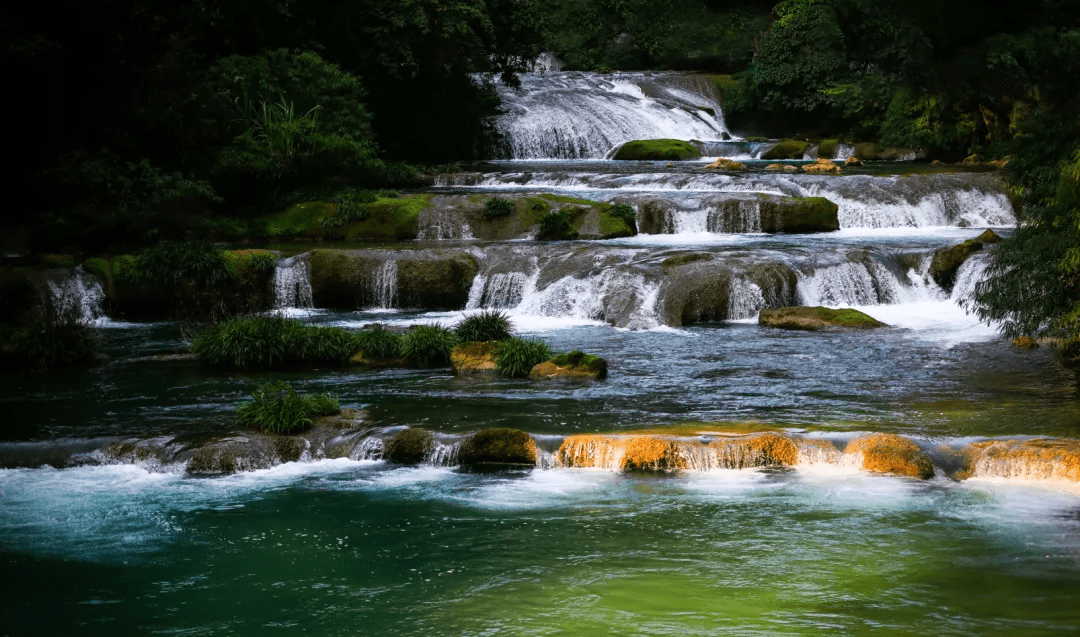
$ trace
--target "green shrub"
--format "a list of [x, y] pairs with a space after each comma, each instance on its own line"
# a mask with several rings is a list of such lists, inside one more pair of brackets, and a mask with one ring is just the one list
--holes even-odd
[[513, 201], [509, 199], [493, 197], [490, 197], [485, 200], [484, 209], [485, 218], [491, 219], [508, 216], [514, 213], [515, 209], [515, 205]]
[[510, 338], [496, 344], [494, 352], [496, 367], [499, 372], [507, 376], [516, 377], [526, 377], [534, 366], [551, 358], [553, 353], [550, 347], [543, 340], [528, 338]]
[[513, 325], [508, 315], [498, 310], [492, 310], [465, 317], [454, 326], [454, 330], [461, 342], [477, 342], [500, 341], [511, 337]]
[[453, 331], [438, 324], [415, 326], [404, 334], [401, 339], [400, 354], [411, 363], [426, 366], [445, 365], [449, 364], [451, 351], [458, 342], [458, 337]]
[[612, 205], [608, 213], [625, 221], [628, 226], [632, 224], [636, 221], [636, 214], [634, 210], [630, 205], [619, 203]]
[[235, 279], [236, 274], [229, 266], [221, 250], [208, 242], [193, 242], [163, 241], [157, 245], [143, 250], [136, 257], [135, 269], [139, 280], [171, 290], [175, 290], [187, 286], [203, 290], [208, 290]]
[[268, 368], [292, 365], [328, 364], [344, 364], [358, 348], [356, 333], [339, 328], [307, 326], [297, 321], [277, 316], [236, 317], [209, 327], [193, 341], [192, 350], [201, 360], [215, 367], [248, 368]]
[[571, 224], [571, 217], [566, 211], [553, 212], [543, 217], [540, 222], [538, 238], [552, 240], [566, 240], [575, 238], [578, 234], [573, 228]]
[[261, 384], [252, 392], [252, 401], [239, 406], [236, 411], [236, 417], [239, 423], [251, 428], [257, 428], [268, 432], [282, 434], [298, 433], [309, 428], [315, 417], [340, 413], [338, 398], [325, 393], [302, 396], [294, 388], [282, 381], [270, 381]]
[[276, 268], [277, 258], [275, 254], [263, 252], [259, 253], [250, 254], [247, 260], [247, 267], [254, 272], [265, 272], [274, 270]]
[[373, 360], [385, 360], [398, 356], [400, 351], [402, 337], [398, 334], [379, 328], [360, 331], [355, 337], [355, 343], [366, 359]]

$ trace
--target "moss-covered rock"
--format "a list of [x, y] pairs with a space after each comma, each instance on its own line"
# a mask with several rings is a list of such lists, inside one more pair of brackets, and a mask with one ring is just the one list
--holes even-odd
[[401, 431], [385, 445], [385, 455], [389, 459], [402, 464], [420, 464], [435, 446], [435, 439], [433, 434], [425, 429], [417, 428], [409, 428]]
[[561, 354], [532, 368], [529, 377], [535, 379], [571, 378], [580, 379], [602, 380], [607, 377], [608, 365], [605, 359], [576, 350], [565, 354]]
[[628, 142], [622, 145], [616, 152], [613, 159], [618, 160], [642, 160], [675, 161], [700, 158], [700, 151], [691, 143], [684, 141], [672, 139], [657, 139], [653, 140], [637, 140]]
[[716, 170], [742, 172], [748, 170], [745, 164], [726, 158], [721, 157], [714, 162], [705, 166], [704, 168]]
[[853, 156], [863, 161], [870, 160], [895, 161], [907, 159], [918, 159], [924, 157], [925, 153], [915, 149], [899, 147], [884, 147], [872, 142], [865, 142], [854, 145]]
[[310, 257], [310, 275], [314, 302], [317, 307], [354, 309], [373, 305], [376, 301], [376, 286], [379, 273], [388, 259], [396, 261], [397, 302], [399, 307], [411, 307], [429, 309], [460, 309], [464, 307], [472, 281], [480, 268], [473, 254], [463, 250], [437, 250], [403, 250], [391, 252], [383, 250], [315, 250]]
[[759, 325], [794, 330], [818, 331], [834, 327], [865, 329], [887, 327], [887, 325], [857, 310], [851, 309], [832, 309], [818, 306], [814, 307], [798, 306], [794, 307], [766, 308], [761, 310], [759, 317]]
[[1000, 242], [1001, 238], [991, 230], [986, 230], [976, 238], [951, 247], [937, 250], [934, 254], [928, 273], [940, 287], [946, 290], [951, 290], [955, 282], [956, 274], [963, 263], [974, 253], [982, 250], [986, 244], [994, 244]]
[[489, 465], [524, 465], [535, 466], [538, 451], [535, 440], [523, 431], [511, 429], [489, 429], [478, 432], [463, 441], [460, 448], [459, 457], [461, 464], [466, 466]]
[[933, 464], [929, 456], [916, 444], [910, 440], [894, 434], [877, 433], [855, 439], [848, 444], [844, 454], [863, 454], [862, 468], [873, 472], [927, 479], [934, 477]]
[[781, 141], [769, 148], [761, 155], [762, 159], [768, 160], [787, 159], [802, 159], [806, 151], [809, 146], [809, 142], [789, 139]]
[[798, 166], [790, 164], [775, 164], [770, 164], [765, 167], [765, 171], [775, 171], [792, 172], [796, 172], [799, 170]]
[[420, 212], [431, 205], [431, 195], [426, 193], [377, 198], [373, 203], [363, 204], [362, 211], [347, 215], [341, 215], [337, 204], [321, 201], [302, 202], [261, 220], [263, 234], [271, 238], [290, 237], [300, 237], [318, 239], [354, 240], [365, 239], [389, 241], [415, 239], [418, 234], [418, 220]]
[[818, 150], [817, 154], [819, 158], [835, 159], [839, 144], [839, 140], [835, 139], [825, 139], [818, 146]]
[[665, 273], [669, 273], [680, 266], [695, 262], [706, 261], [711, 261], [715, 259], [715, 255], [711, 253], [702, 253], [691, 253], [679, 254], [665, 259], [662, 263], [662, 268]]
[[784, 197], [764, 196], [760, 204], [761, 230], [767, 233], [786, 233], [793, 234], [839, 231], [838, 206], [827, 199], [819, 197]]
[[457, 375], [468, 375], [495, 376], [497, 372], [495, 358], [495, 342], [467, 342], [455, 346], [451, 352], [450, 357], [452, 370]]

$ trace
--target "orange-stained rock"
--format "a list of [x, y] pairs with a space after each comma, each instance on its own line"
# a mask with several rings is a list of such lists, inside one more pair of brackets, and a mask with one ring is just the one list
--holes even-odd
[[565, 439], [558, 453], [558, 464], [565, 467], [598, 468], [613, 471], [644, 471], [667, 472], [682, 470], [737, 469], [798, 464], [799, 448], [793, 438], [773, 433], [723, 437], [704, 446], [699, 440], [648, 434], [639, 434], [612, 436], [600, 435], [587, 435], [571, 436]]
[[450, 359], [453, 372], [457, 375], [496, 375], [496, 367], [494, 351], [495, 342], [468, 342], [457, 345], [451, 350]]
[[1032, 349], [1038, 348], [1039, 344], [1037, 340], [1027, 336], [1021, 336], [1013, 339], [1013, 345], [1017, 347]]
[[795, 466], [799, 459], [799, 446], [789, 437], [772, 433], [747, 436], [727, 437], [715, 440], [707, 446], [716, 451], [719, 467], [737, 469], [768, 466]]
[[622, 468], [626, 470], [671, 471], [686, 467], [680, 465], [678, 451], [675, 441], [667, 438], [650, 436], [634, 436], [625, 442], [624, 458]]
[[893, 434], [876, 433], [858, 438], [850, 442], [845, 450], [845, 454], [861, 453], [863, 457], [862, 467], [868, 471], [927, 479], [934, 476], [933, 464], [929, 457], [917, 444], [906, 438]]
[[1016, 440], [992, 441], [974, 443], [964, 448], [965, 469], [957, 478], [980, 477], [1018, 478], [1037, 480], [1061, 480], [1080, 482], [1080, 440], [1040, 438], [1020, 441]]
[[819, 158], [812, 164], [802, 166], [802, 171], [813, 174], [842, 174], [842, 169], [830, 159], [823, 158]]
[[853, 155], [845, 160], [844, 165], [848, 167], [856, 167], [863, 166], [863, 162], [858, 158]]
[[726, 158], [719, 158], [711, 164], [705, 166], [706, 169], [711, 169], [731, 171], [746, 171], [747, 167], [742, 163]]

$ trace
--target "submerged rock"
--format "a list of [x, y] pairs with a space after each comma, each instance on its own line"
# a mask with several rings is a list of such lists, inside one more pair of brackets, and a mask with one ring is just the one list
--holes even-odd
[[862, 454], [862, 467], [866, 470], [874, 472], [928, 479], [934, 476], [933, 464], [930, 458], [917, 444], [906, 438], [893, 434], [877, 433], [855, 439], [848, 444], [844, 454]]
[[497, 464], [502, 465], [526, 465], [535, 466], [538, 452], [535, 440], [525, 432], [513, 429], [490, 429], [477, 432], [463, 441], [460, 448], [459, 458], [462, 465], [469, 466]]
[[863, 166], [863, 162], [858, 158], [854, 156], [851, 156], [846, 159], [844, 163], [845, 167], [858, 167]]
[[965, 460], [964, 472], [957, 477], [962, 479], [971, 477], [994, 478], [1013, 478], [1035, 480], [1080, 482], [1080, 440], [1037, 438], [1039, 439], [992, 441], [973, 443], [962, 450]]
[[529, 377], [535, 379], [570, 378], [600, 380], [606, 379], [608, 368], [607, 361], [602, 358], [575, 350], [568, 353], [559, 355], [532, 368]]
[[759, 318], [759, 324], [764, 326], [795, 330], [818, 331], [834, 327], [865, 329], [887, 327], [887, 325], [857, 310], [851, 309], [832, 309], [819, 306], [815, 307], [797, 306], [796, 307], [768, 308], [762, 309]]
[[469, 342], [456, 345], [450, 353], [451, 368], [456, 375], [473, 375], [492, 376], [496, 375], [495, 348], [496, 342]]
[[636, 140], [625, 143], [614, 153], [613, 160], [671, 160], [676, 161], [700, 158], [700, 152], [697, 147], [686, 141], [671, 139], [656, 139], [654, 140]]
[[389, 459], [402, 464], [420, 464], [435, 446], [435, 438], [433, 434], [425, 429], [415, 428], [408, 428], [400, 432], [385, 445], [385, 455]]
[[765, 171], [776, 171], [797, 172], [799, 167], [791, 164], [777, 164], [773, 163], [775, 164], [770, 164], [765, 167]]

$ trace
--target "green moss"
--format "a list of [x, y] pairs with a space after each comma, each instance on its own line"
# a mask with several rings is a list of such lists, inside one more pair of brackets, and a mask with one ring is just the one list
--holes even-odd
[[934, 254], [929, 270], [929, 274], [942, 288], [951, 289], [955, 282], [955, 276], [961, 265], [974, 253], [983, 249], [983, 242], [977, 239], [973, 239], [952, 247], [938, 250]]
[[721, 103], [726, 107], [735, 103], [740, 99], [742, 92], [742, 88], [740, 82], [731, 75], [711, 75], [709, 79], [712, 79], [720, 93], [721, 99]]
[[537, 450], [535, 441], [525, 432], [512, 429], [491, 429], [478, 432], [464, 441], [460, 449], [460, 460], [465, 466], [485, 463], [534, 465], [536, 461]]
[[794, 234], [839, 231], [838, 206], [827, 199], [819, 197], [795, 198], [768, 199], [761, 202], [761, 223], [762, 231], [768, 233], [785, 233]]
[[762, 158], [766, 160], [787, 159], [801, 159], [809, 145], [809, 142], [788, 139], [778, 143], [763, 153]]
[[323, 221], [334, 214], [335, 204], [322, 201], [309, 201], [296, 204], [281, 212], [263, 219], [263, 232], [267, 237], [304, 236], [322, 238], [340, 237], [351, 240], [362, 238], [389, 240], [415, 238], [418, 230], [418, 218], [420, 211], [430, 205], [430, 194], [380, 197], [368, 205], [363, 218], [324, 227]]
[[85, 272], [95, 275], [106, 282], [110, 282], [112, 278], [111, 271], [109, 263], [106, 259], [97, 257], [86, 258], [82, 265]]
[[632, 228], [626, 222], [623, 218], [612, 215], [606, 212], [602, 212], [600, 222], [600, 231], [604, 238], [615, 238], [632, 236], [635, 234]]
[[562, 367], [569, 366], [588, 370], [594, 372], [606, 371], [607, 365], [605, 359], [576, 350], [567, 353], [558, 355], [551, 359], [556, 365]]
[[831, 159], [835, 157], [839, 141], [835, 139], [823, 140], [819, 145], [818, 150], [818, 158], [827, 158]]
[[318, 225], [321, 219], [331, 214], [334, 205], [323, 201], [310, 201], [296, 204], [281, 212], [264, 219], [264, 234], [270, 237], [291, 236], [303, 234], [311, 228]]
[[402, 464], [419, 464], [434, 447], [435, 443], [434, 435], [429, 431], [418, 428], [409, 428], [400, 432], [386, 444], [386, 454], [389, 459]]
[[688, 254], [682, 254], [670, 257], [666, 259], [662, 262], [662, 267], [666, 274], [682, 265], [695, 262], [704, 261], [709, 261], [714, 259], [714, 255], [706, 253], [692, 253]]
[[637, 140], [628, 142], [618, 149], [614, 157], [617, 160], [660, 160], [676, 161], [700, 158], [700, 153], [697, 148], [688, 142], [674, 139], [658, 139], [656, 140]]
[[762, 310], [759, 316], [759, 323], [766, 326], [797, 330], [817, 331], [831, 327], [843, 327], [859, 329], [886, 327], [886, 324], [882, 323], [860, 311], [848, 308], [840, 309], [832, 309], [824, 307], [801, 307], [767, 308]]

